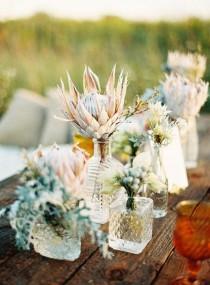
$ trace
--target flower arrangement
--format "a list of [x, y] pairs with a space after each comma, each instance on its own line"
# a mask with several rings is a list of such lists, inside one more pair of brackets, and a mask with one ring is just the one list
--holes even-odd
[[[26, 159], [26, 167], [23, 173], [22, 180], [22, 185], [17, 188], [17, 199], [12, 205], [0, 210], [0, 216], [4, 215], [9, 218], [11, 226], [16, 232], [16, 243], [19, 248], [29, 250], [31, 245], [36, 237], [34, 231], [37, 221], [43, 221], [50, 229], [50, 233], [62, 239], [71, 232], [74, 231], [80, 240], [86, 233], [91, 234], [92, 239], [97, 241], [101, 248], [104, 256], [110, 258], [111, 256], [108, 250], [107, 238], [106, 234], [99, 230], [99, 226], [93, 223], [89, 217], [89, 209], [87, 208], [83, 199], [76, 199], [69, 190], [74, 189], [75, 185], [83, 184], [79, 176], [79, 182], [76, 183], [77, 175], [68, 180], [68, 191], [65, 185], [66, 181], [65, 174], [61, 171], [66, 170], [68, 158], [64, 162], [63, 169], [58, 167], [59, 161], [50, 158], [51, 154], [44, 155], [42, 151], [38, 150], [32, 155], [25, 155]], [[77, 169], [78, 173], [81, 169], [81, 163], [77, 164], [73, 153], [72, 160], [67, 170]], [[78, 159], [85, 159], [84, 154], [79, 149], [75, 149]], [[53, 146], [50, 152], [59, 151], [57, 146]], [[69, 187], [71, 179], [73, 188]], [[48, 239], [52, 238], [48, 235]], [[61, 156], [63, 155], [61, 150]]]
[[168, 70], [185, 76], [191, 80], [195, 81], [198, 80], [203, 77], [206, 67], [206, 57], [197, 53], [186, 53], [188, 54], [177, 52], [179, 51], [172, 51], [174, 52], [169, 51], [167, 60], [166, 69]]
[[120, 164], [117, 160], [112, 158], [110, 144], [110, 138], [116, 130], [118, 126], [131, 116], [142, 112], [146, 110], [149, 103], [137, 98], [134, 106], [124, 110], [124, 104], [127, 87], [127, 77], [122, 70], [115, 85], [115, 66], [114, 66], [107, 82], [105, 92], [101, 93], [100, 83], [98, 78], [94, 72], [89, 67], [85, 67], [83, 78], [83, 94], [80, 94], [77, 90], [72, 81], [69, 74], [67, 73], [69, 89], [69, 94], [67, 95], [62, 80], [60, 90], [63, 113], [66, 119], [75, 126], [76, 126], [82, 135], [93, 139], [94, 147], [94, 153], [88, 162], [88, 172], [86, 190], [86, 200], [91, 210], [91, 217], [95, 222], [103, 224], [109, 221], [109, 205], [112, 198], [108, 197], [102, 193], [103, 184], [99, 180], [100, 173], [106, 168], [112, 168]]
[[100, 83], [97, 76], [89, 67], [85, 67], [83, 78], [83, 93], [82, 95], [78, 92], [71, 79], [69, 74], [67, 73], [69, 90], [67, 97], [63, 81], [61, 79], [61, 87], [59, 87], [61, 98], [63, 113], [67, 121], [71, 122], [80, 131], [82, 135], [100, 140], [106, 140], [113, 134], [120, 123], [135, 113], [143, 112], [147, 107], [147, 103], [139, 99], [136, 102], [135, 106], [124, 111], [124, 104], [127, 87], [127, 74], [126, 76], [122, 70], [118, 79], [117, 85], [115, 87], [115, 71], [116, 67], [114, 66], [107, 82], [106, 87], [105, 94], [101, 93]]
[[195, 116], [199, 113], [200, 109], [205, 102], [208, 96], [208, 84], [201, 80], [197, 81], [198, 82], [193, 82], [186, 78], [178, 74], [173, 74], [166, 75], [165, 81], [162, 84], [165, 95], [165, 102], [167, 106], [171, 111], [170, 116], [175, 119], [180, 117], [184, 119], [188, 119], [191, 117]]
[[153, 173], [152, 173], [150, 169], [146, 169], [145, 167], [135, 167], [127, 165], [122, 168], [113, 170], [113, 169], [106, 170], [101, 176], [101, 179], [105, 186], [103, 192], [109, 195], [113, 195], [117, 191], [118, 191], [122, 188], [124, 189], [128, 197], [126, 207], [129, 210], [135, 210], [136, 207], [134, 198], [145, 190], [143, 186], [148, 184], [152, 188], [154, 192], [158, 192], [160, 188], [166, 187], [166, 185], [160, 181], [158, 177]]

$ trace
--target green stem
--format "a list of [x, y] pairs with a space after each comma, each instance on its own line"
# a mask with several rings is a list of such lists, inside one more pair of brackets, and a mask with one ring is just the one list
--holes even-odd
[[126, 204], [126, 208], [129, 210], [135, 210], [136, 209], [136, 205], [134, 197], [128, 197]]

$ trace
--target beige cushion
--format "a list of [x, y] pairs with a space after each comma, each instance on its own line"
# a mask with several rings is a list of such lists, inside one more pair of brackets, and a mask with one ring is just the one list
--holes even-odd
[[0, 122], [0, 144], [9, 145], [16, 145], [22, 147], [36, 147], [39, 143], [46, 111], [46, 99], [35, 93], [24, 89], [17, 90], [11, 103], [7, 111], [3, 117]]
[[59, 117], [64, 117], [60, 109], [60, 103], [59, 96], [57, 88], [53, 88], [48, 90], [46, 94], [48, 99], [48, 108], [45, 125], [44, 126], [40, 142], [40, 144], [45, 145], [50, 145], [56, 142], [58, 144], [64, 144], [69, 143], [73, 140], [72, 139], [70, 124], [67, 122], [61, 121], [55, 118], [55, 114]]

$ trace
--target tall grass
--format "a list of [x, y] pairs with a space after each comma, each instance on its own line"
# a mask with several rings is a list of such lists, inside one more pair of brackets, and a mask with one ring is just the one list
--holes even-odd
[[[43, 95], [48, 87], [57, 85], [60, 77], [65, 77], [65, 71], [69, 70], [72, 75], [75, 82], [81, 88], [81, 80], [84, 64], [88, 64], [99, 74], [103, 84], [104, 84], [113, 64], [117, 62], [118, 68], [123, 67], [129, 74], [128, 101], [131, 101], [136, 94], [140, 94], [148, 87], [152, 87], [158, 84], [163, 75], [161, 68], [162, 63], [166, 60], [168, 50], [194, 51], [200, 48], [202, 53], [206, 55], [209, 60], [210, 56], [210, 22], [205, 22], [195, 19], [184, 22], [176, 23], [145, 23], [129, 22], [118, 18], [108, 17], [96, 22], [86, 21], [81, 22], [69, 20], [62, 20], [49, 17], [45, 15], [39, 14], [29, 19], [10, 21], [0, 23], [0, 65], [2, 69], [9, 68], [14, 68], [16, 71], [16, 75], [13, 85], [13, 89], [21, 87], [28, 88], [38, 92]], [[210, 63], [205, 74], [205, 80], [210, 80]], [[210, 102], [205, 108], [210, 111]]]

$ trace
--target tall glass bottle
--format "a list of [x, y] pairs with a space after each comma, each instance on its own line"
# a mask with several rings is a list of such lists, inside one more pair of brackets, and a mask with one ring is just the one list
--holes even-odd
[[103, 188], [103, 184], [101, 182], [100, 178], [104, 170], [110, 168], [121, 167], [121, 163], [112, 157], [110, 140], [99, 140], [93, 139], [94, 147], [94, 152], [93, 156], [89, 159], [88, 164], [87, 187], [87, 204], [90, 208], [90, 216], [92, 220], [97, 223], [103, 224], [109, 221], [109, 206], [112, 198], [114, 198], [102, 193]]
[[155, 191], [152, 188], [151, 190], [148, 184], [147, 187], [146, 195], [153, 200], [154, 206], [153, 212], [154, 218], [159, 218], [164, 217], [167, 213], [168, 203], [168, 184], [161, 158], [161, 148], [159, 145], [155, 144], [150, 141], [150, 147], [152, 162], [152, 169], [153, 171], [158, 177], [163, 184], [167, 186], [167, 187], [163, 187], [163, 189], [159, 189]]
[[198, 156], [199, 148], [199, 140], [198, 136], [197, 127], [196, 117], [191, 117], [187, 122], [187, 127], [183, 129], [184, 130], [180, 129], [180, 136], [182, 145], [183, 153], [185, 161], [186, 168], [190, 169], [191, 168], [195, 168], [197, 165]]

